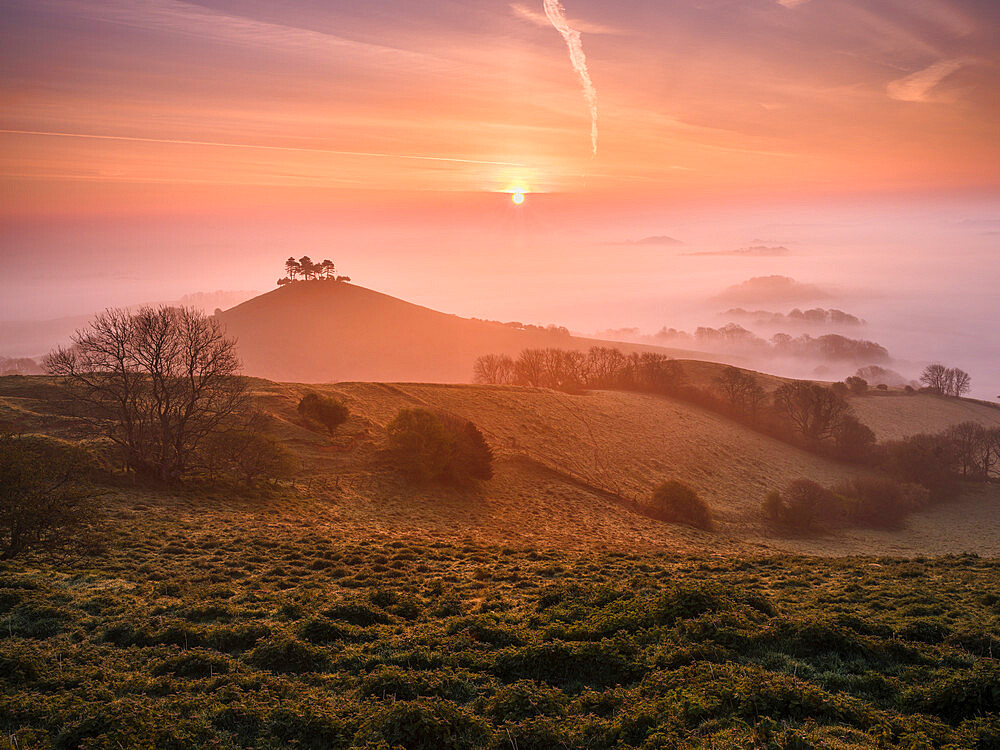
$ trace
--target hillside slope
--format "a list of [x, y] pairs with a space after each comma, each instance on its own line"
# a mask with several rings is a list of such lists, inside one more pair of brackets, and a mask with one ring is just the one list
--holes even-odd
[[[268, 429], [299, 455], [303, 465], [296, 484], [316, 532], [352, 537], [370, 535], [400, 539], [415, 533], [443, 541], [474, 540], [478, 543], [553, 546], [566, 549], [634, 549], [731, 554], [770, 547], [819, 554], [936, 554], [969, 551], [1000, 556], [1000, 486], [979, 484], [955, 501], [913, 516], [897, 531], [846, 529], [823, 537], [789, 538], [774, 535], [764, 524], [759, 507], [766, 493], [801, 477], [831, 485], [865, 470], [809, 454], [692, 405], [664, 397], [608, 391], [570, 395], [549, 390], [501, 386], [360, 383], [311, 386], [256, 380], [252, 383], [259, 408], [271, 417]], [[495, 477], [474, 491], [411, 485], [380, 461], [387, 425], [402, 406], [448, 411], [476, 421], [497, 457]], [[0, 429], [54, 434], [71, 439], [84, 436], [73, 423], [60, 414], [53, 381], [43, 377], [0, 377]], [[865, 417], [880, 435], [912, 434], [913, 428], [939, 430], [953, 423], [955, 414], [987, 420], [995, 415], [991, 406], [919, 396], [855, 399], [872, 405]], [[657, 484], [671, 477], [691, 483], [710, 504], [719, 522], [719, 534], [710, 534], [654, 521], [633, 511], [632, 501], [646, 499]], [[300, 397], [311, 389], [336, 396], [347, 404], [352, 415], [333, 440], [306, 428], [295, 410]], [[911, 414], [923, 403], [927, 413], [919, 422]]]
[[554, 347], [585, 350], [594, 344], [605, 344], [626, 351], [658, 351], [678, 356], [691, 356], [695, 353], [647, 346], [604, 342], [546, 331], [517, 329], [500, 324], [446, 314], [348, 283], [329, 281], [304, 281], [282, 287], [223, 312], [220, 316], [229, 333], [237, 338], [245, 373], [274, 380], [300, 382], [373, 381], [470, 382], [474, 360], [485, 353], [504, 353], [516, 356], [525, 347]]
[[[353, 500], [342, 505], [362, 519], [373, 513], [383, 527], [422, 528], [447, 537], [460, 533], [519, 542], [546, 540], [574, 548], [595, 544], [687, 551], [709, 547], [719, 552], [761, 545], [823, 554], [872, 553], [916, 554], [971, 551], [1000, 555], [1000, 491], [994, 486], [974, 488], [960, 499], [913, 516], [900, 531], [847, 530], [812, 539], [776, 538], [764, 525], [759, 506], [767, 492], [800, 477], [831, 485], [867, 470], [818, 457], [762, 435], [698, 407], [663, 397], [606, 391], [574, 396], [548, 390], [498, 386], [350, 383], [315, 387], [346, 402], [353, 413], [336, 447], [298, 425], [293, 406], [310, 387], [262, 383], [257, 396], [275, 419], [274, 427], [305, 458], [305, 475], [336, 477], [338, 493]], [[384, 429], [400, 407], [419, 407], [448, 411], [474, 420], [496, 451], [497, 474], [473, 501], [442, 489], [413, 490], [393, 477], [371, 472], [371, 463], [384, 441]], [[657, 484], [672, 477], [690, 483], [710, 503], [720, 523], [720, 534], [712, 535], [652, 521], [630, 511], [629, 503], [647, 497]]]

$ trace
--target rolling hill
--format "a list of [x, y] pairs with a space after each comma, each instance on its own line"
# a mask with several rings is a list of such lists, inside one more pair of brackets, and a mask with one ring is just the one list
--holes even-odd
[[516, 356], [522, 349], [532, 347], [554, 347], [585, 350], [595, 344], [611, 345], [625, 351], [657, 351], [679, 356], [715, 359], [712, 355], [575, 337], [554, 331], [516, 328], [507, 325], [446, 314], [349, 283], [319, 280], [298, 282], [266, 293], [228, 310], [219, 316], [230, 334], [237, 338], [245, 373], [274, 380], [295, 382], [396, 381], [455, 383], [471, 381], [474, 359], [485, 353], [504, 353]]

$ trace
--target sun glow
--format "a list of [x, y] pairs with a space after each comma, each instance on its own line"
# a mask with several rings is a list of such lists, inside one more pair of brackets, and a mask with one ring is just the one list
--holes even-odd
[[516, 205], [520, 205], [524, 203], [525, 199], [524, 193], [520, 191], [514, 191], [511, 197], [512, 202]]

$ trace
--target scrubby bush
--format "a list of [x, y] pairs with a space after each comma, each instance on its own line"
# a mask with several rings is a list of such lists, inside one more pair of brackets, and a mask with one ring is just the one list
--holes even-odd
[[217, 431], [206, 437], [201, 450], [210, 474], [214, 477], [217, 472], [231, 475], [251, 487], [260, 480], [274, 481], [292, 478], [299, 469], [299, 462], [295, 454], [273, 437], [258, 431], [252, 427], [239, 426]]
[[865, 379], [857, 376], [850, 376], [844, 382], [847, 387], [853, 395], [865, 395], [868, 391], [869, 384]]
[[683, 524], [710, 531], [714, 526], [711, 512], [707, 504], [692, 487], [676, 480], [672, 480], [663, 483], [655, 490], [648, 506], [648, 512], [654, 517], [667, 522]]
[[92, 551], [96, 546], [95, 528], [98, 520], [97, 495], [91, 480], [94, 469], [92, 458], [82, 448], [60, 441], [41, 437], [0, 434], [0, 559], [11, 559], [31, 550], [55, 550]]
[[918, 485], [898, 482], [889, 478], [869, 477], [856, 477], [836, 487], [836, 492], [842, 499], [847, 518], [855, 524], [877, 526], [894, 526], [899, 524], [906, 515], [927, 505], [929, 501], [929, 491]]
[[348, 419], [349, 411], [345, 405], [336, 399], [313, 392], [308, 392], [300, 401], [297, 408], [298, 413], [304, 418], [325, 428], [331, 436], [335, 433], [336, 429]]
[[929, 490], [933, 500], [941, 500], [950, 496], [954, 490], [953, 477], [957, 469], [958, 461], [954, 447], [943, 435], [917, 434], [901, 440], [891, 441], [884, 445], [885, 457], [885, 468], [898, 479], [903, 482], [919, 484]]
[[812, 530], [818, 526], [836, 522], [842, 515], [841, 503], [836, 494], [811, 480], [799, 479], [791, 482], [783, 493], [771, 492], [764, 500], [764, 514], [771, 522], [783, 525], [799, 532], [806, 532]]
[[492, 477], [492, 452], [478, 428], [472, 422], [450, 415], [438, 415], [424, 409], [401, 409], [387, 429], [389, 450], [399, 468], [419, 481], [441, 480], [461, 483], [470, 480], [485, 480]]

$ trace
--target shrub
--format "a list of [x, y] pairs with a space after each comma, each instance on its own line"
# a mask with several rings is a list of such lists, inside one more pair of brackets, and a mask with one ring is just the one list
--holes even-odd
[[852, 394], [857, 395], [863, 395], [867, 393], [869, 385], [865, 379], [857, 376], [846, 377], [845, 384]]
[[83, 449], [63, 442], [45, 438], [0, 434], [0, 559], [11, 559], [30, 550], [71, 549], [75, 551], [92, 551], [97, 543], [93, 533], [97, 518], [96, 494], [89, 480], [93, 470], [92, 459]]
[[320, 425], [326, 429], [331, 436], [335, 433], [336, 429], [348, 419], [349, 411], [345, 405], [335, 398], [324, 396], [314, 392], [308, 392], [300, 401], [297, 408], [298, 413], [305, 418]]
[[663, 521], [682, 524], [705, 530], [711, 530], [714, 524], [709, 507], [693, 488], [679, 481], [671, 480], [660, 485], [654, 492], [649, 507], [649, 514]]
[[953, 445], [943, 435], [917, 434], [901, 440], [891, 441], [885, 444], [885, 465], [889, 472], [903, 482], [920, 484], [931, 492], [932, 499], [939, 500], [950, 496], [954, 490], [952, 477], [957, 467], [958, 459]]
[[459, 483], [471, 480], [485, 480], [492, 477], [492, 452], [478, 428], [471, 422], [452, 415], [437, 415], [425, 409], [401, 409], [387, 429], [389, 438], [389, 451], [400, 468], [418, 481], [444, 480]]
[[292, 478], [300, 466], [295, 455], [275, 438], [248, 427], [238, 427], [218, 431], [206, 437], [203, 452], [213, 473], [217, 470], [229, 473], [251, 487], [259, 480], [273, 481]]
[[328, 660], [326, 655], [322, 650], [289, 637], [275, 637], [259, 643], [247, 656], [247, 662], [256, 667], [280, 673], [302, 673], [323, 669], [327, 664]]
[[844, 498], [845, 510], [849, 519], [856, 524], [878, 526], [896, 526], [909, 513], [926, 505], [929, 500], [929, 491], [921, 486], [898, 482], [888, 478], [868, 477], [856, 477], [836, 488], [837, 493]]
[[784, 493], [771, 492], [764, 501], [765, 516], [771, 521], [782, 524], [801, 532], [809, 531], [821, 523], [827, 523], [838, 520], [842, 515], [840, 499], [833, 492], [810, 480], [800, 479], [790, 483]]
[[489, 734], [487, 726], [482, 720], [468, 713], [450, 701], [438, 699], [421, 699], [412, 701], [402, 701], [391, 704], [375, 715], [371, 723], [371, 729], [390, 746], [406, 748], [406, 750], [471, 750], [485, 745]]

